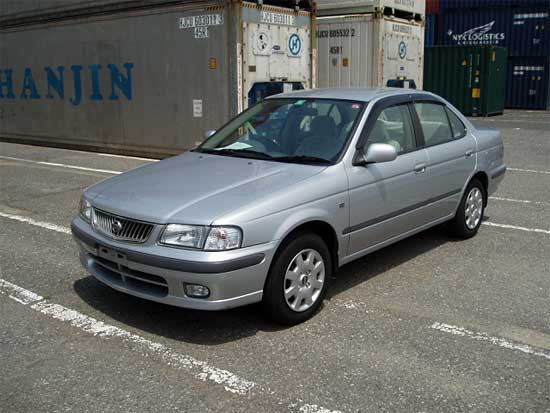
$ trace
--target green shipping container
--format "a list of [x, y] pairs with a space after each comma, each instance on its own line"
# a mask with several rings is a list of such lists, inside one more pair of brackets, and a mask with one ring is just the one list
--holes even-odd
[[448, 100], [466, 116], [489, 116], [503, 113], [505, 98], [507, 59], [507, 49], [502, 47], [486, 46], [459, 47], [455, 46], [437, 46], [425, 48], [424, 85], [424, 89], [437, 94]]

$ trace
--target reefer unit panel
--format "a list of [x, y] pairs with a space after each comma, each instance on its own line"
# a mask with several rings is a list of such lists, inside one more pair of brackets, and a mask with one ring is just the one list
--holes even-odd
[[453, 104], [464, 114], [468, 116], [487, 116], [503, 113], [506, 83], [506, 64], [507, 54], [506, 49], [492, 46], [470, 47], [437, 47], [430, 47], [425, 49], [424, 89], [442, 96]]
[[318, 16], [329, 16], [349, 14], [358, 14], [382, 12], [386, 9], [402, 11], [423, 16], [425, 13], [425, 0], [315, 0]]
[[506, 107], [510, 108], [527, 109], [550, 109], [550, 58], [530, 57], [515, 57], [508, 60], [508, 78], [506, 92]]
[[378, 18], [371, 14], [369, 15], [359, 15], [327, 17], [317, 18], [317, 81], [319, 87], [383, 87], [388, 86], [422, 88], [423, 50], [423, 41], [424, 29], [422, 25], [397, 18]]
[[274, 7], [264, 8], [249, 3], [228, 3], [224, 1], [210, 1], [208, 5], [190, 4], [173, 7], [120, 13], [5, 29], [0, 34], [0, 139], [153, 156], [163, 156], [194, 147], [201, 141], [206, 130], [218, 128], [232, 116], [248, 106], [250, 93], [256, 101], [270, 93], [311, 86], [310, 13]]
[[441, 35], [442, 44], [447, 45], [468, 46], [491, 45], [507, 47], [511, 56], [550, 56], [550, 13], [548, 9], [531, 10], [500, 8], [474, 10], [468, 9], [445, 13], [441, 15], [439, 31]]

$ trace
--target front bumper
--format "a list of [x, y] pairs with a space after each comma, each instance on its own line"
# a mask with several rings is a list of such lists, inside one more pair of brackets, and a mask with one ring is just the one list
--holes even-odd
[[[149, 300], [182, 307], [205, 310], [222, 310], [261, 301], [265, 281], [277, 243], [268, 243], [230, 251], [212, 252], [187, 250], [156, 245], [157, 235], [155, 231], [151, 234], [149, 241], [143, 244], [137, 244], [113, 240], [95, 232], [81, 217], [76, 216], [70, 226], [79, 250], [80, 261], [87, 271], [102, 282], [119, 291]], [[184, 283], [205, 285], [210, 289], [209, 298], [195, 298], [185, 295]]]

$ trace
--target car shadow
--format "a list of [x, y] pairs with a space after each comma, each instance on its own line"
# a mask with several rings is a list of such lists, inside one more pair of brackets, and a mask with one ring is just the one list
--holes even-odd
[[451, 237], [443, 226], [436, 226], [425, 231], [378, 250], [348, 264], [342, 267], [334, 276], [330, 290], [327, 293], [327, 299], [331, 299], [336, 297], [341, 293], [353, 288], [359, 284], [366, 282], [380, 274], [399, 266], [446, 243], [459, 241], [458, 239]]
[[[263, 317], [260, 305], [256, 304], [225, 311], [201, 311], [179, 308], [142, 299], [121, 293], [101, 283], [91, 276], [77, 280], [74, 284], [74, 289], [81, 299], [92, 307], [118, 322], [142, 331], [180, 341], [202, 345], [217, 345], [253, 336], [259, 332], [275, 333], [286, 328], [273, 323]], [[368, 281], [374, 277], [448, 242], [457, 241], [447, 235], [442, 227], [435, 227], [368, 255], [341, 268], [332, 281], [332, 285], [327, 295], [328, 302], [343, 292]]]

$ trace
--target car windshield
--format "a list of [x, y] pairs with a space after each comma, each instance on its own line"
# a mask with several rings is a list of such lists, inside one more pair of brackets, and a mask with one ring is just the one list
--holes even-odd
[[363, 102], [325, 99], [296, 99], [283, 98], [265, 100], [236, 117], [199, 146], [195, 151], [228, 156], [235, 156], [285, 162], [329, 164], [335, 162], [346, 145], [363, 106]]

